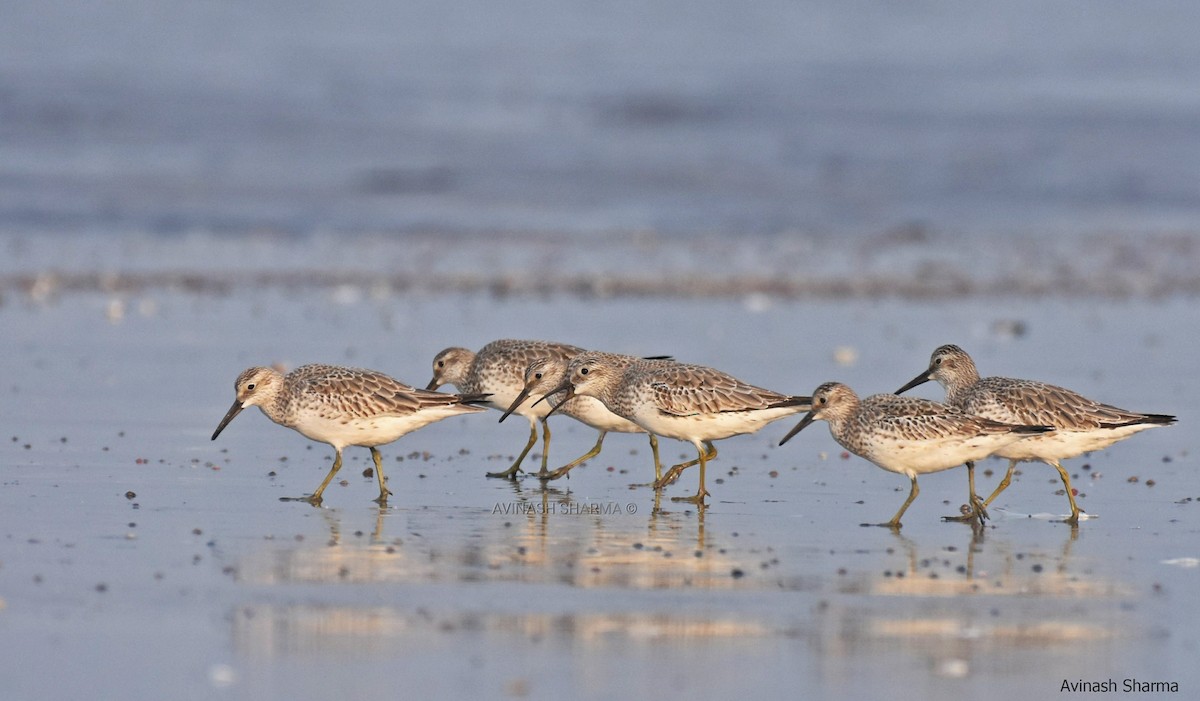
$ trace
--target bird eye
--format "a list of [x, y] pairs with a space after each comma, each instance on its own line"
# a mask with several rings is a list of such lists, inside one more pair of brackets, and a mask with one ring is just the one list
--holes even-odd
[[255, 389], [256, 385], [255, 383], [250, 383], [246, 385], [246, 390], [248, 391], [252, 391]]
[[823, 405], [827, 403], [827, 397], [822, 396], [818, 398], [819, 403]]
[[437, 363], [438, 368], [444, 368], [445, 364], [445, 361], [441, 360], [440, 359]]
[[580, 371], [579, 371], [581, 375], [586, 375], [589, 373], [589, 369], [585, 367], [580, 369]]
[[540, 373], [535, 373], [535, 379], [539, 379], [538, 380], [542, 379], [543, 375], [543, 373], [538, 372]]

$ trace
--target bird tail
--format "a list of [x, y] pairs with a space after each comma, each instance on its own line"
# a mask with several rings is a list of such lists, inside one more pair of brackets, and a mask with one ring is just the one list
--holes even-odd
[[1144, 424], [1159, 425], [1170, 425], [1175, 423], [1177, 419], [1174, 415], [1154, 414], [1146, 414], [1131, 420], [1122, 422], [1106, 423], [1101, 424], [1101, 428], [1111, 429]]

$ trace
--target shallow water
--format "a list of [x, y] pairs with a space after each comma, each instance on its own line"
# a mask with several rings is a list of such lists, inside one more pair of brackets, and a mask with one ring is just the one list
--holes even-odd
[[[1077, 9], [1013, 0], [949, 8], [917, 3], [581, 3], [205, 3], [166, 7], [136, 2], [86, 8], [13, 0], [0, 23], [0, 664], [6, 698], [249, 699], [390, 696], [498, 698], [696, 696], [1041, 699], [1078, 680], [1172, 681], [1196, 690], [1199, 492], [1187, 421], [1197, 406], [1199, 236], [1196, 4], [1091, 2]], [[1067, 507], [1052, 469], [1026, 465], [982, 533], [937, 520], [963, 502], [964, 474], [929, 475], [900, 535], [857, 524], [887, 519], [905, 498], [907, 481], [842, 454], [821, 424], [777, 448], [789, 422], [721, 443], [704, 512], [669, 501], [696, 488], [688, 473], [656, 504], [643, 439], [611, 435], [601, 456], [551, 487], [484, 479], [520, 449], [527, 428], [491, 413], [442, 422], [384, 448], [393, 500], [379, 509], [365, 451], [352, 450], [322, 509], [278, 500], [312, 491], [329, 467], [332, 451], [247, 411], [211, 442], [238, 372], [249, 364], [331, 362], [373, 367], [422, 385], [440, 348], [528, 336], [715, 365], [757, 384], [799, 394], [836, 378], [864, 393], [893, 390], [923, 368], [933, 347], [952, 341], [969, 349], [985, 373], [1043, 378], [1127, 407], [1181, 415], [1181, 422], [1067, 464], [1089, 517], [1076, 531], [1052, 520]], [[552, 467], [590, 448], [592, 432], [561, 418], [554, 425]], [[690, 458], [688, 446], [668, 444], [663, 458]]]
[[[126, 698], [273, 698], [412, 693], [481, 697], [793, 695], [798, 688], [826, 695], [1001, 698], [1058, 693], [1063, 680], [1166, 680], [1194, 690], [1200, 609], [1194, 600], [1200, 496], [1186, 421], [1196, 403], [1195, 306], [1185, 301], [1105, 303], [1064, 301], [844, 302], [516, 299], [477, 295], [351, 297], [319, 287], [219, 295], [156, 290], [121, 296], [123, 314], [112, 314], [113, 294], [66, 293], [43, 300], [10, 294], [0, 310], [8, 370], [0, 395], [0, 458], [6, 467], [0, 492], [0, 666], [13, 699], [121, 695]], [[865, 393], [892, 390], [924, 367], [933, 346], [955, 341], [973, 352], [983, 372], [1044, 378], [1132, 408], [1180, 414], [1181, 426], [1151, 431], [1068, 465], [1089, 518], [1076, 530], [1048, 519], [1067, 507], [1052, 469], [1032, 464], [998, 501], [983, 535], [937, 519], [962, 503], [966, 477], [959, 471], [927, 476], [900, 535], [857, 524], [887, 519], [905, 497], [906, 481], [841, 452], [820, 424], [778, 448], [789, 421], [723, 443], [708, 476], [712, 502], [704, 512], [668, 500], [695, 489], [695, 472], [686, 473], [658, 506], [648, 488], [650, 452], [640, 437], [611, 435], [601, 456], [551, 487], [486, 479], [483, 472], [506, 466], [528, 433], [492, 412], [440, 422], [383, 449], [392, 502], [377, 508], [367, 453], [353, 448], [322, 509], [277, 500], [311, 491], [327, 471], [332, 451], [246, 411], [214, 443], [208, 438], [231, 401], [233, 379], [244, 366], [262, 363], [336, 362], [379, 368], [417, 385], [427, 381], [432, 355], [448, 344], [474, 346], [504, 335], [554, 338], [619, 351], [673, 356], [720, 367], [756, 384], [799, 394], [837, 378]], [[583, 453], [593, 442], [591, 431], [561, 419], [553, 425], [552, 467]], [[663, 460], [687, 456], [688, 446], [666, 441]]]

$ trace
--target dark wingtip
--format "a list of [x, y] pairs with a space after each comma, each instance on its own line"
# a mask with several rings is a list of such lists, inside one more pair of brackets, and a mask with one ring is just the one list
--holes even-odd
[[1146, 424], [1155, 425], [1170, 425], [1176, 423], [1177, 419], [1174, 415], [1152, 414], [1146, 414], [1132, 420], [1123, 422], [1105, 423], [1100, 424], [1100, 428], [1113, 429]]
[[1022, 425], [1014, 427], [1014, 433], [1033, 435], [1047, 433], [1055, 430], [1055, 428], [1051, 426], [1039, 425]]

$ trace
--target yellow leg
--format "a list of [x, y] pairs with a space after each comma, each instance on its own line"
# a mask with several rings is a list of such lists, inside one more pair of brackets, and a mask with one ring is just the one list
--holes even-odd
[[[708, 457], [705, 448], [697, 451], [699, 456], [698, 460], [700, 468], [699, 473], [699, 486], [696, 494], [690, 497], [674, 497], [672, 501], [688, 502], [695, 503], [703, 506], [705, 497], [709, 495], [705, 487], [706, 468]], [[712, 443], [706, 443], [706, 448], [712, 448]], [[715, 447], [713, 451], [715, 456]]]
[[385, 486], [385, 479], [382, 466], [382, 458], [381, 454], [376, 447], [370, 447], [371, 454], [375, 465], [375, 469], [380, 489], [380, 495], [375, 501], [381, 505], [386, 505], [388, 497], [392, 494]]
[[590, 450], [582, 456], [555, 470], [544, 474], [539, 473], [539, 478], [544, 481], [555, 480], [567, 475], [571, 470], [600, 453], [602, 448], [602, 444], [608, 431], [600, 431], [597, 441], [591, 450]]
[[1063, 483], [1070, 506], [1071, 510], [1071, 514], [1068, 518], [1064, 519], [1064, 523], [1073, 525], [1077, 525], [1079, 520], [1080, 512], [1073, 495], [1073, 489], [1071, 485], [1069, 475], [1056, 459], [1055, 461], [1046, 461], [1057, 470]]
[[541, 459], [541, 465], [538, 474], [539, 478], [543, 478], [549, 474], [548, 465], [548, 456], [551, 433], [547, 422], [544, 418], [541, 423], [543, 428], [543, 449]]
[[510, 478], [515, 480], [516, 473], [520, 471], [520, 465], [537, 441], [537, 427], [535, 422], [531, 420], [531, 433], [527, 444], [516, 460], [509, 469], [499, 472], [490, 472], [486, 474], [487, 477]]
[[654, 434], [648, 434], [653, 456], [655, 469], [655, 481], [661, 480], [662, 476], [662, 467], [660, 459], [658, 440]]
[[1018, 461], [1014, 460], [1010, 460], [1008, 469], [1003, 479], [989, 497], [984, 501], [983, 506], [986, 507], [990, 505], [999, 494], [1009, 487]]
[[707, 454], [700, 450], [700, 457], [696, 460], [694, 460], [672, 466], [667, 472], [654, 483], [654, 489], [661, 489], [666, 486], [675, 482], [686, 468], [699, 464], [703, 465], [708, 460], [714, 459], [717, 455], [717, 450], [714, 444], [707, 440], [704, 444], [708, 450]]
[[304, 501], [318, 507], [323, 501], [322, 494], [342, 465], [342, 456], [341, 451], [335, 448], [336, 452], [335, 460], [330, 470], [318, 488], [312, 495], [304, 497], [281, 497], [280, 501]]
[[967, 522], [976, 523], [981, 526], [989, 517], [983, 502], [976, 492], [975, 487], [974, 462], [968, 461], [966, 465], [968, 471], [969, 485], [969, 497], [967, 505], [963, 505], [963, 513], [959, 516], [949, 516], [943, 517], [942, 521]]
[[900, 520], [907, 509], [919, 494], [919, 489], [915, 475], [910, 477], [911, 483], [910, 494], [902, 506], [889, 522], [877, 524], [861, 524], [865, 526], [878, 526], [887, 527], [896, 530], [901, 529], [901, 524]]

